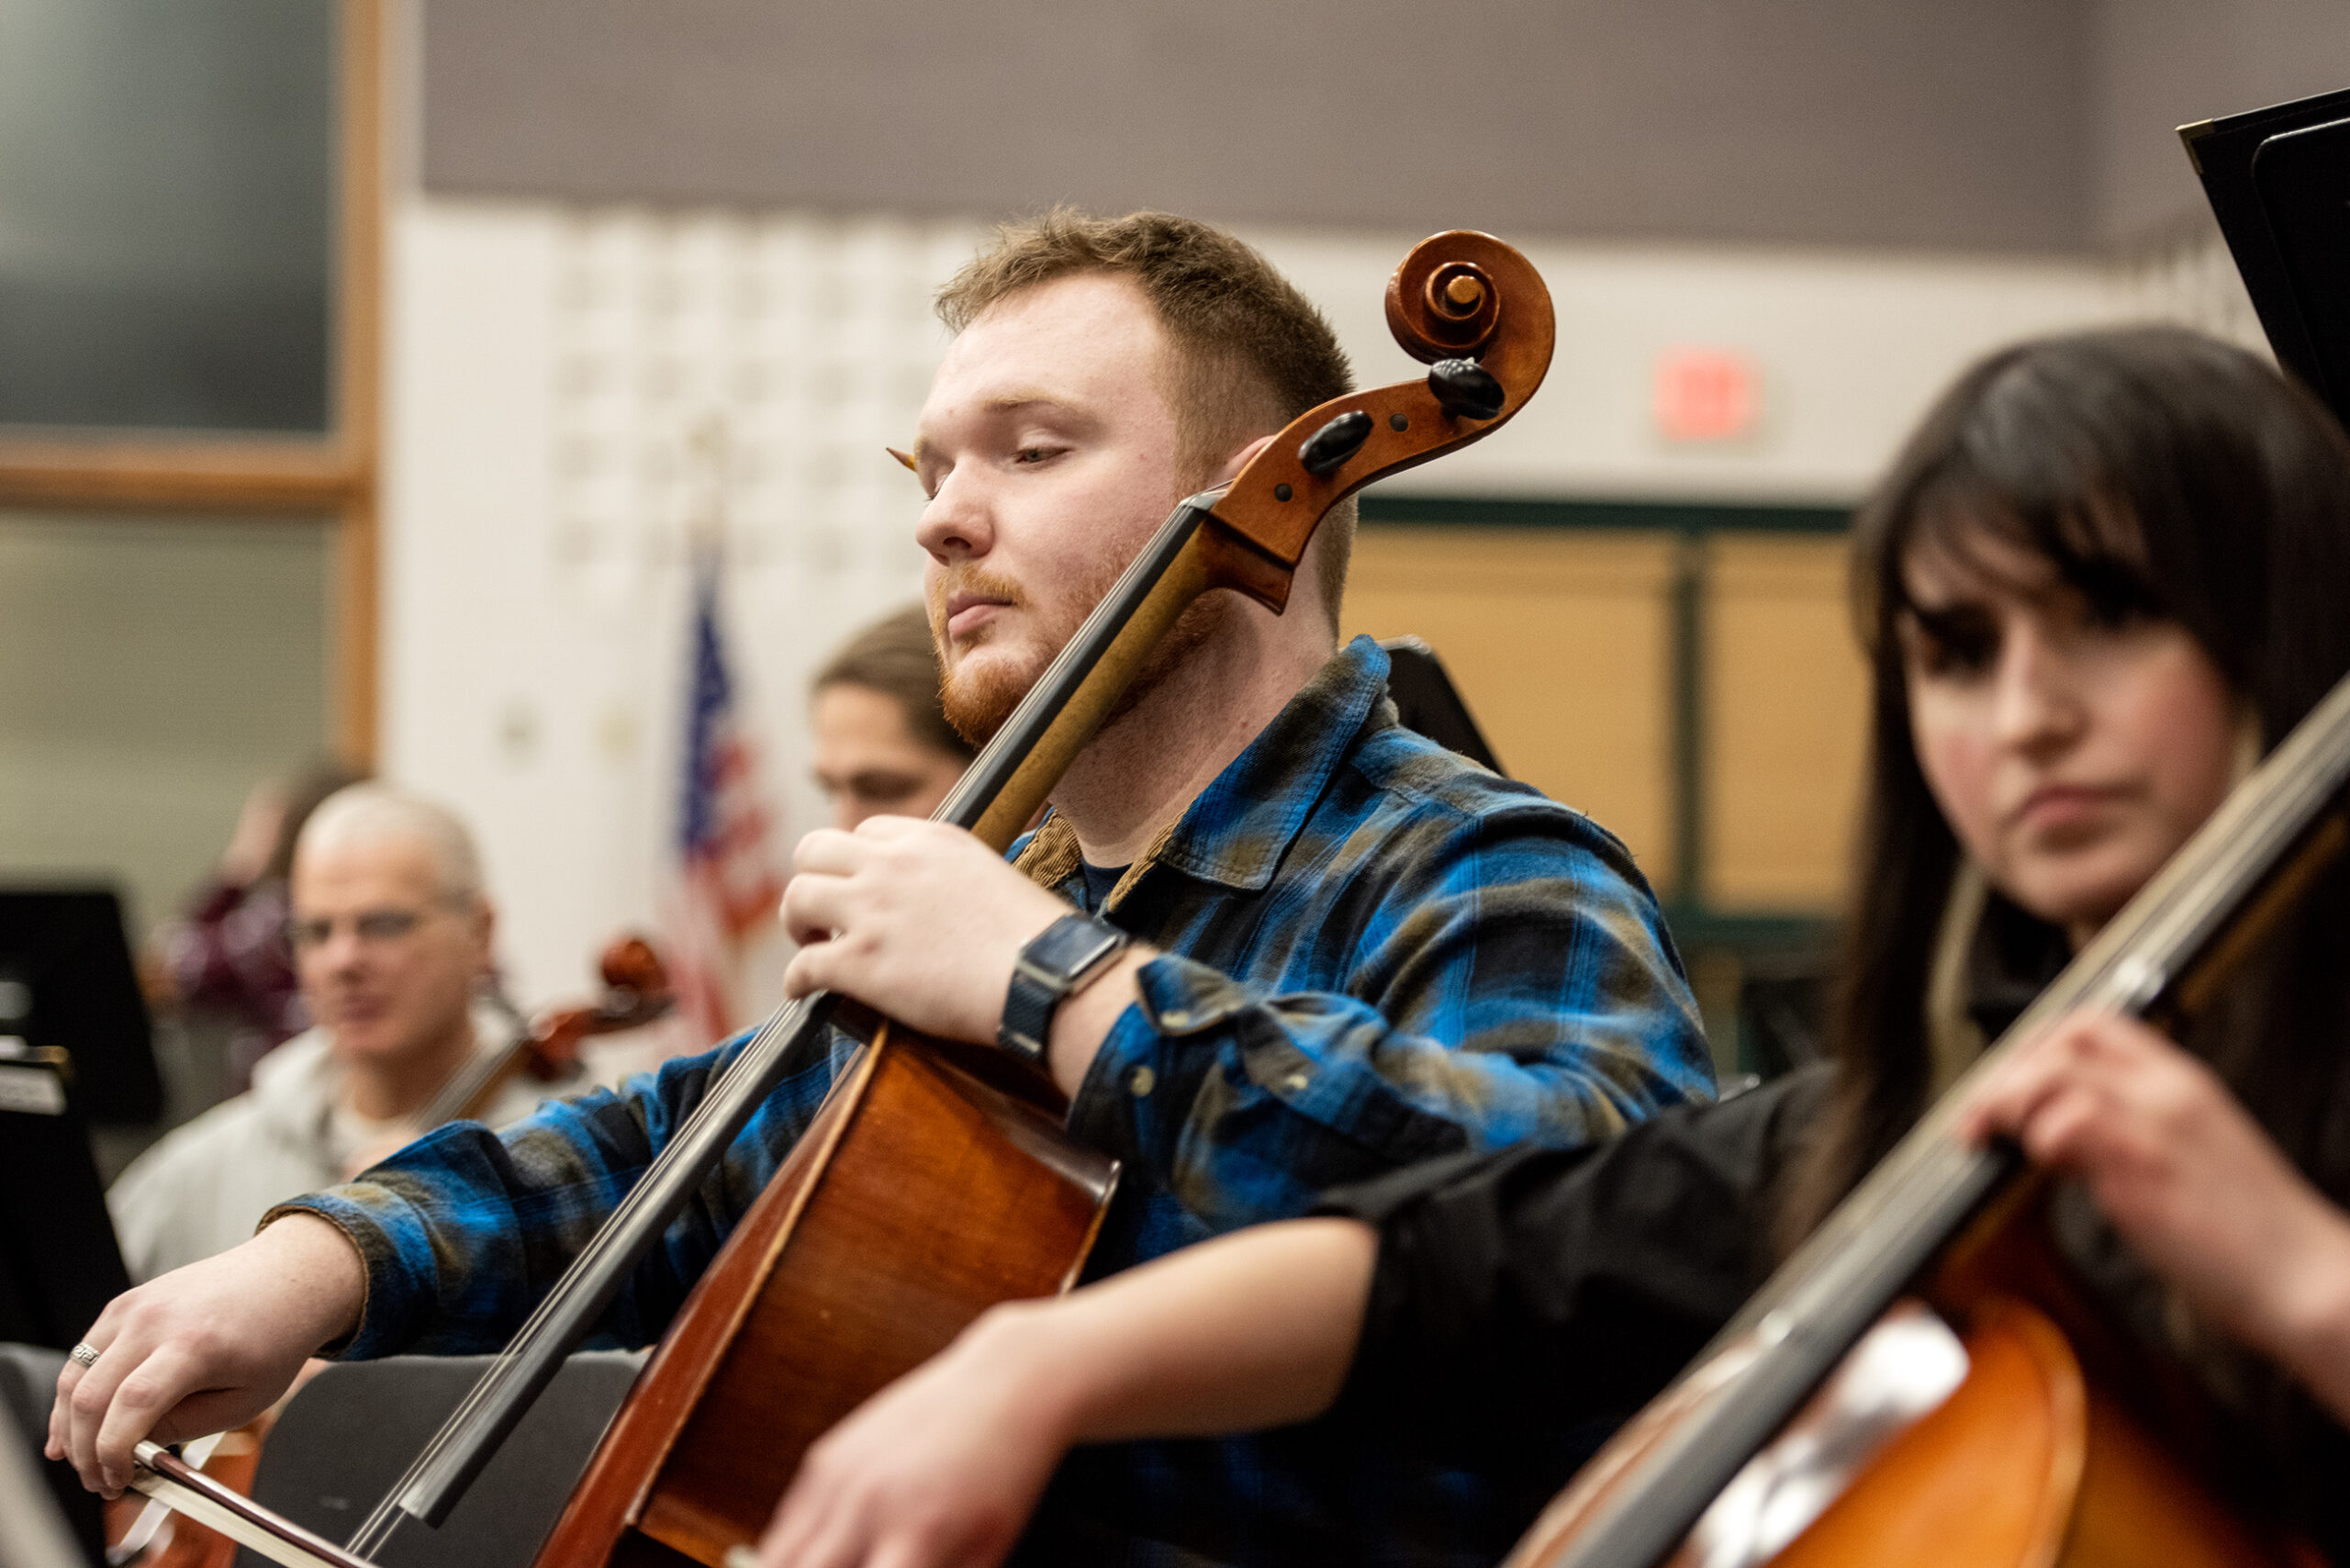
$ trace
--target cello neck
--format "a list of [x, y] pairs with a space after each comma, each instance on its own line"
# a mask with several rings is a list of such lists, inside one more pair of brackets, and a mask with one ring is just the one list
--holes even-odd
[[[365, 1558], [378, 1555], [405, 1515], [437, 1527], [560, 1368], [570, 1350], [588, 1337], [637, 1261], [653, 1247], [775, 1086], [822, 1058], [838, 1001], [827, 992], [787, 1003], [763, 1024], [717, 1077], [703, 1100], [402, 1478], [351, 1538], [350, 1550]], [[1205, 588], [1202, 525], [1208, 515], [1197, 496], [1180, 504], [973, 764], [934, 817], [968, 828], [998, 849], [1008, 846], [1125, 689], [1153, 642]]]
[[968, 830], [1002, 854], [1039, 810], [1069, 764], [1090, 743], [1162, 634], [1211, 584], [1201, 529], [1211, 522], [1219, 490], [1195, 495], [1180, 503], [971, 764], [933, 817]]

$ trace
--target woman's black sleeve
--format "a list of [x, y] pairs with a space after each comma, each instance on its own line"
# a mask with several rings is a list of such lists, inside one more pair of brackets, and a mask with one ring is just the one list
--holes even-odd
[[1808, 1069], [1721, 1103], [1673, 1109], [1605, 1144], [1573, 1150], [1522, 1149], [1443, 1160], [1329, 1194], [1316, 1212], [1357, 1216], [1379, 1226], [1382, 1238], [1362, 1339], [1338, 1408], [1444, 1446], [1465, 1430], [1485, 1441], [1605, 1432], [1652, 1397], [1761, 1283], [1773, 1263], [1771, 1204], [1828, 1093], [1827, 1070]]

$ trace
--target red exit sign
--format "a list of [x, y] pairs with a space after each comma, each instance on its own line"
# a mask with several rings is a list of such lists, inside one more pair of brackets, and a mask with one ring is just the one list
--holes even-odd
[[1654, 380], [1654, 415], [1660, 433], [1673, 442], [1717, 442], [1740, 438], [1752, 432], [1759, 412], [1758, 375], [1751, 361], [1742, 354], [1717, 349], [1680, 348], [1667, 350], [1658, 357]]

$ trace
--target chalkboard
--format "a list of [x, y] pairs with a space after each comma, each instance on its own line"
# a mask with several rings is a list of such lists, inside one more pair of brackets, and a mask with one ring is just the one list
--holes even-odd
[[0, 427], [323, 434], [330, 427], [339, 6], [319, 0], [0, 0]]

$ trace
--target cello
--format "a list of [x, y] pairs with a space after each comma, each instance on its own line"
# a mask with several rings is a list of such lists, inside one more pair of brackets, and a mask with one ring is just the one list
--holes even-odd
[[479, 1119], [510, 1082], [524, 1076], [545, 1085], [562, 1082], [579, 1069], [581, 1045], [587, 1038], [646, 1026], [669, 1014], [675, 1004], [666, 967], [653, 946], [641, 935], [630, 934], [614, 938], [599, 955], [598, 971], [602, 991], [592, 1002], [543, 1013], [504, 1048], [463, 1067], [414, 1119], [420, 1135], [452, 1121]]
[[[617, 1418], [538, 1559], [543, 1564], [701, 1562], [714, 1568], [757, 1538], [811, 1442], [875, 1392], [934, 1354], [990, 1305], [1068, 1289], [1082, 1266], [1117, 1176], [1115, 1165], [1061, 1136], [1062, 1099], [1050, 1083], [992, 1049], [906, 1036], [885, 1024], [703, 1279]], [[1279, 610], [1321, 515], [1369, 480], [1487, 433], [1525, 404], [1546, 372], [1553, 337], [1547, 292], [1523, 257], [1484, 236], [1450, 233], [1416, 247], [1388, 287], [1389, 322], [1408, 352], [1437, 367], [1425, 378], [1337, 399], [1301, 416], [1219, 495], [1196, 497], [1178, 507], [940, 810], [1000, 852], [1009, 847], [1163, 633], [1203, 592], [1227, 587]]]
[[[334, 1562], [373, 1557], [409, 1521], [438, 1524], [481, 1468], [776, 1086], [829, 1052], [836, 1022], [871, 1036], [790, 1157], [728, 1239], [637, 1382], [539, 1558], [544, 1564], [722, 1562], [756, 1538], [810, 1440], [868, 1395], [942, 1347], [990, 1305], [1066, 1289], [1080, 1270], [1117, 1178], [1115, 1164], [1062, 1136], [1063, 1102], [1050, 1081], [993, 1048], [922, 1038], [822, 994], [787, 1004], [733, 1052], [692, 1113], [456, 1413]], [[1294, 571], [1326, 510], [1366, 484], [1483, 437], [1520, 409], [1546, 375], [1556, 331], [1548, 290], [1525, 257], [1487, 235], [1453, 231], [1416, 246], [1388, 284], [1386, 315], [1399, 343], [1429, 369], [1410, 380], [1332, 399], [1292, 421], [1230, 484], [1181, 501], [1046, 670], [935, 814], [1002, 851], [1012, 844], [1186, 607], [1219, 588], [1283, 610]]]

